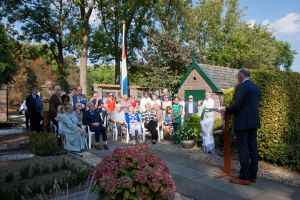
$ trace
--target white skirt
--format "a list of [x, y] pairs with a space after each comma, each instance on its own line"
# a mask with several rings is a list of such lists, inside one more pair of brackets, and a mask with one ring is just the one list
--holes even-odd
[[200, 122], [202, 130], [202, 135], [203, 141], [202, 145], [204, 149], [205, 152], [212, 152], [213, 154], [215, 147], [213, 135], [213, 130], [214, 118], [212, 117], [209, 118], [205, 118]]

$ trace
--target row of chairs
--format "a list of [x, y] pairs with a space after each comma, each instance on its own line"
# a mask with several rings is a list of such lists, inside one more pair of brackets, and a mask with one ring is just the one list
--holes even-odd
[[[87, 131], [87, 138], [86, 145], [87, 149], [91, 149], [92, 143], [92, 138], [94, 134], [96, 133], [91, 131], [89, 126], [85, 125], [84, 125], [81, 127]], [[163, 127], [159, 128], [161, 127], [157, 126], [158, 138], [158, 142], [162, 142], [161, 141], [163, 138]], [[112, 133], [113, 139], [118, 140], [118, 132], [116, 123], [114, 123], [114, 128]], [[142, 130], [143, 128], [142, 135], [143, 142], [145, 142], [147, 133], [148, 134], [150, 134], [148, 130], [145, 128], [143, 124], [142, 125]], [[52, 129], [58, 138], [61, 136], [57, 133], [57, 126], [55, 125], [51, 122], [50, 124], [51, 128], [51, 131]], [[129, 131], [127, 127], [126, 132], [126, 142], [129, 143]]]
[[[163, 138], [163, 126], [161, 129], [158, 125], [157, 127], [158, 137], [158, 143], [159, 141], [160, 143]], [[142, 124], [142, 138], [144, 143], [146, 139], [146, 135], [151, 133], [144, 127], [144, 124]], [[113, 139], [118, 140], [118, 132], [116, 123], [115, 123], [113, 131]], [[126, 142], [129, 143], [129, 130], [127, 127], [126, 132]], [[128, 123], [127, 126], [128, 128]]]

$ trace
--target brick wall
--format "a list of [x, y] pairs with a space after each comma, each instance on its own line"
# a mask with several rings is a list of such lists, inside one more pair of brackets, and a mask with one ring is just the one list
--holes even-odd
[[[182, 99], [184, 99], [184, 91], [187, 90], [205, 90], [207, 94], [207, 92], [211, 93], [211, 97], [214, 101], [215, 103], [215, 107], [219, 107], [220, 105], [219, 96], [214, 93], [212, 93], [212, 91], [210, 87], [196, 70], [193, 70], [185, 81], [182, 85], [178, 91], [177, 95]], [[216, 113], [216, 117], [219, 118], [220, 116], [221, 115]]]
[[0, 85], [0, 122], [6, 122], [7, 120], [7, 104], [8, 106], [7, 101], [7, 91], [6, 87], [1, 87]]

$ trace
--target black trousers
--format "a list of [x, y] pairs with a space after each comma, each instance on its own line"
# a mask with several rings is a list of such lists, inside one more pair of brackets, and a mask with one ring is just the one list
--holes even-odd
[[248, 130], [242, 130], [236, 131], [237, 143], [239, 154], [239, 158], [241, 167], [240, 172], [239, 178], [244, 180], [249, 179], [256, 179], [258, 168], [258, 160], [257, 139], [257, 129], [252, 129]]
[[41, 130], [41, 124], [40, 126], [41, 118], [41, 114], [38, 112], [33, 112], [35, 113], [30, 113], [29, 116], [31, 131], [35, 131], [39, 133]]
[[158, 138], [158, 133], [156, 128], [157, 126], [157, 122], [156, 122], [152, 120], [150, 121], [148, 122], [150, 123], [145, 123], [144, 125], [146, 129], [148, 129], [151, 134], [151, 139], [153, 140], [157, 140]]
[[98, 142], [100, 141], [100, 134], [102, 135], [103, 141], [107, 141], [107, 138], [106, 129], [103, 125], [99, 125], [98, 127], [91, 126], [90, 129], [92, 132], [95, 132], [95, 141]]

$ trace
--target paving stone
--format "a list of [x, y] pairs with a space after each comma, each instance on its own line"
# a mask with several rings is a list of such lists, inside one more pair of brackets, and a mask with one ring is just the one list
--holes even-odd
[[[215, 178], [216, 175], [220, 175], [221, 169], [209, 165], [196, 160], [193, 160], [188, 157], [186, 157], [179, 153], [175, 153], [163, 152], [159, 150], [154, 150], [155, 153], [162, 159], [166, 161], [169, 167], [176, 185], [176, 190], [181, 193], [194, 199], [212, 199], [217, 200], [219, 199], [224, 200], [253, 199], [275, 200], [294, 199], [300, 199], [300, 189], [295, 187], [290, 186], [274, 181], [270, 181], [263, 178], [258, 178], [257, 183], [250, 186], [245, 186], [235, 185], [228, 182], [228, 178], [220, 178], [222, 179]], [[100, 162], [102, 157], [109, 154], [118, 146], [128, 146], [128, 144], [118, 143], [111, 141], [110, 146], [110, 150], [107, 151], [103, 150], [99, 151], [94, 149], [90, 150], [81, 157], [94, 165], [95, 163]]]
[[177, 164], [172, 164], [174, 163], [167, 162], [169, 167], [172, 174], [175, 174], [189, 179], [193, 179], [204, 175], [198, 170], [196, 170], [182, 166]]
[[229, 184], [224, 184], [222, 187], [218, 188], [218, 189], [229, 193], [233, 195], [237, 196], [241, 198], [248, 199], [252, 199], [264, 193], [265, 193], [265, 191], [261, 189], [256, 188], [250, 185], [246, 186], [234, 184], [228, 183]]
[[290, 197], [286, 197], [282, 196], [269, 192], [266, 192], [252, 199], [255, 200], [298, 200], [299, 198], [298, 199]]
[[211, 188], [207, 186], [202, 186], [204, 187], [200, 187], [200, 189], [194, 190], [190, 195], [195, 199], [204, 200], [208, 199], [207, 200], [211, 199], [214, 200], [243, 200], [243, 198], [239, 197], [229, 193], [229, 192], [224, 191], [213, 188]]

